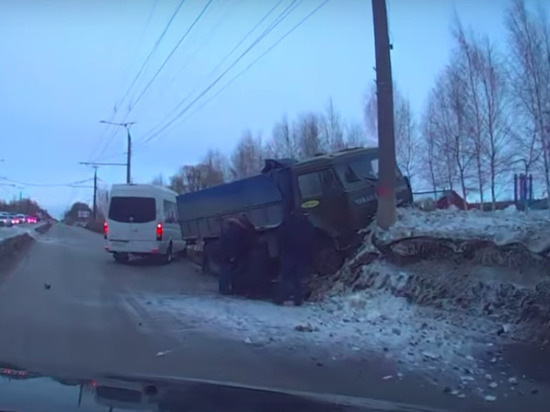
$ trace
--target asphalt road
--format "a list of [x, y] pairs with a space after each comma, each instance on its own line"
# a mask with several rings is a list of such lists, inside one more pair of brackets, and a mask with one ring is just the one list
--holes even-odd
[[78, 377], [99, 373], [167, 375], [235, 382], [245, 384], [377, 398], [455, 410], [546, 410], [549, 396], [528, 397], [530, 407], [526, 407], [526, 398], [506, 399], [491, 403], [478, 399], [458, 399], [445, 394], [440, 388], [419, 375], [409, 374], [401, 381], [385, 381], [382, 377], [395, 371], [395, 366], [372, 356], [359, 361], [324, 362], [312, 361], [310, 354], [287, 351], [276, 352], [211, 335], [206, 335], [184, 319], [178, 319], [177, 325], [154, 317], [143, 299], [132, 299], [150, 292], [190, 293], [212, 297], [217, 289], [214, 280], [199, 273], [194, 265], [184, 260], [179, 260], [168, 266], [147, 263], [119, 265], [104, 251], [102, 237], [84, 229], [55, 223], [46, 234], [39, 236], [27, 254], [11, 272], [0, 274], [0, 361], [15, 364], [42, 373]]

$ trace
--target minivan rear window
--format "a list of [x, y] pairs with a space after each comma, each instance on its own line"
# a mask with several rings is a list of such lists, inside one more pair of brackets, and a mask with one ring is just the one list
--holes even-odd
[[111, 199], [109, 211], [109, 219], [117, 222], [130, 223], [145, 223], [157, 220], [156, 219], [156, 207], [154, 198], [140, 197], [112, 197]]

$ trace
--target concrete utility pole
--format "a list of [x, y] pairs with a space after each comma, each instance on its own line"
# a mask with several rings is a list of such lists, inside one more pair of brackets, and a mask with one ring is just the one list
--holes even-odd
[[[95, 220], [97, 216], [97, 171], [98, 167], [103, 166], [126, 166], [126, 163], [102, 163], [84, 162], [80, 162], [81, 165], [88, 165], [93, 167], [94, 171], [93, 198], [93, 210], [92, 208], [93, 219]], [[78, 186], [73, 186], [76, 187]]]
[[130, 184], [131, 182], [131, 140], [130, 127], [137, 122], [131, 122], [119, 123], [102, 120], [101, 119], [100, 123], [107, 124], [124, 127], [127, 132], [127, 164], [126, 162], [127, 170], [127, 176], [126, 183]]
[[383, 229], [388, 229], [396, 222], [396, 161], [395, 148], [394, 125], [393, 92], [390, 51], [391, 46], [389, 41], [386, 0], [372, 0], [376, 62], [377, 101], [378, 138], [379, 154], [379, 178], [377, 191], [378, 197], [377, 224]]
[[94, 174], [93, 193], [93, 207], [92, 212], [93, 218], [95, 221], [97, 214], [97, 170], [98, 166], [94, 165]]

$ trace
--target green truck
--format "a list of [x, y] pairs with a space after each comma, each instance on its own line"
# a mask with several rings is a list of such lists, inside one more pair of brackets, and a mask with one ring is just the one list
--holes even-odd
[[[261, 238], [274, 262], [278, 262], [277, 229], [282, 221], [285, 210], [299, 205], [306, 210], [317, 232], [316, 249], [314, 253], [314, 270], [321, 275], [332, 274], [342, 266], [346, 256], [358, 246], [360, 241], [359, 230], [365, 228], [372, 220], [377, 211], [378, 148], [352, 148], [299, 161], [291, 159], [266, 160], [266, 167], [259, 175], [190, 193], [179, 195], [177, 199], [180, 226], [189, 249], [202, 255], [205, 268], [216, 273], [215, 254], [215, 243], [220, 233], [222, 222], [227, 217], [245, 214], [261, 233]], [[396, 195], [398, 207], [412, 204], [412, 192], [408, 179], [396, 169]]]

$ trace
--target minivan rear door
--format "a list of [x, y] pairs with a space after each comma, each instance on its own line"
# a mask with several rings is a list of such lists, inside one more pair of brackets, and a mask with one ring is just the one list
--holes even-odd
[[155, 198], [151, 197], [123, 196], [113, 196], [110, 202], [108, 220], [109, 218], [109, 239], [112, 241], [152, 241], [156, 240], [157, 208]]

